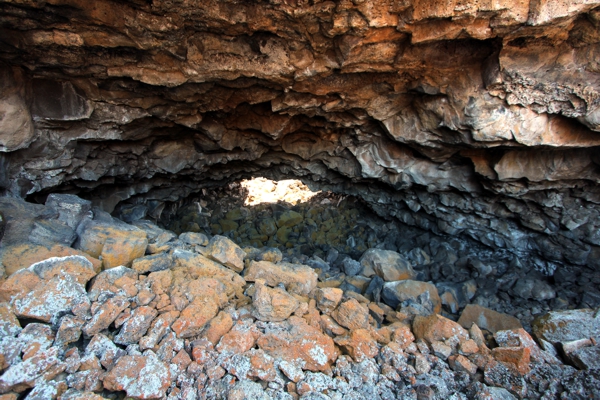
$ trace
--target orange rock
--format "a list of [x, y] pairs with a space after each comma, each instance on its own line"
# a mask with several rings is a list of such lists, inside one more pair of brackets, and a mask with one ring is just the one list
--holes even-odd
[[152, 399], [164, 397], [171, 382], [171, 375], [169, 370], [157, 356], [150, 352], [147, 356], [136, 355], [132, 356], [128, 355], [119, 358], [116, 365], [106, 374], [103, 381], [105, 389], [112, 391], [126, 391], [128, 396], [138, 399]]
[[222, 337], [216, 348], [219, 353], [241, 354], [251, 349], [255, 344], [261, 333], [251, 321], [245, 320], [239, 320], [229, 332]]
[[289, 293], [297, 293], [303, 295], [308, 295], [317, 285], [317, 274], [311, 267], [298, 264], [280, 263], [276, 264], [266, 261], [251, 261], [245, 272], [245, 279], [250, 282], [254, 282], [257, 279], [264, 279], [267, 285], [274, 287], [281, 283], [283, 283]]
[[369, 315], [368, 308], [361, 304], [356, 299], [352, 299], [342, 303], [332, 314], [332, 317], [342, 326], [352, 330], [364, 328], [368, 327]]
[[96, 223], [85, 228], [80, 235], [80, 249], [95, 258], [102, 257], [102, 264], [104, 269], [110, 269], [121, 265], [125, 266], [129, 266], [134, 259], [141, 257], [145, 254], [148, 242], [145, 232], [132, 226], [127, 226], [127, 228], [101, 223]]
[[210, 258], [222, 264], [236, 272], [241, 272], [244, 268], [244, 263], [243, 261], [245, 253], [240, 247], [228, 238], [223, 236], [215, 235], [210, 241], [207, 247], [207, 251]]
[[420, 316], [416, 316], [413, 322], [413, 333], [417, 339], [424, 339], [430, 342], [435, 341], [444, 341], [450, 339], [455, 339], [459, 342], [469, 339], [468, 332], [457, 323], [437, 314], [433, 314], [426, 317]]
[[470, 339], [460, 343], [459, 350], [459, 352], [463, 355], [468, 355], [476, 353], [479, 351], [479, 347], [476, 342], [472, 339]]
[[177, 355], [170, 361], [178, 367], [179, 371], [185, 371], [185, 370], [192, 361], [188, 353], [183, 349], [177, 353]]
[[357, 329], [350, 332], [350, 334], [342, 337], [338, 337], [334, 339], [335, 343], [339, 345], [357, 362], [361, 362], [367, 359], [373, 358], [377, 355], [379, 351], [377, 343], [366, 329]]
[[30, 266], [34, 264], [52, 257], [82, 256], [92, 263], [95, 272], [100, 271], [102, 262], [95, 257], [93, 257], [84, 252], [65, 246], [57, 244], [50, 247], [28, 243], [9, 246], [4, 247], [0, 255], [0, 261], [5, 267], [8, 277], [17, 271]]
[[492, 349], [492, 356], [497, 360], [512, 368], [522, 375], [526, 375], [530, 371], [530, 367], [529, 367], [531, 350], [526, 347], [500, 347]]
[[230, 331], [233, 326], [233, 321], [230, 314], [226, 312], [221, 311], [217, 316], [210, 321], [202, 336], [208, 340], [215, 346], [225, 334]]
[[415, 341], [415, 337], [412, 332], [409, 326], [403, 324], [399, 324], [394, 330], [391, 337], [391, 341], [399, 345], [403, 349], [407, 348], [409, 345]]
[[153, 322], [146, 336], [142, 337], [139, 342], [140, 348], [142, 350], [150, 349], [154, 348], [168, 330], [172, 324], [177, 318], [181, 313], [177, 311], [171, 311], [160, 314]]
[[176, 334], [178, 338], [185, 338], [198, 335], [204, 327], [206, 323], [216, 316], [219, 311], [219, 307], [213, 300], [207, 299], [198, 299], [187, 306], [181, 313], [178, 319], [173, 324], [171, 328]]
[[86, 336], [91, 337], [103, 330], [107, 329], [123, 310], [127, 308], [130, 304], [124, 296], [114, 296], [101, 305], [99, 309], [94, 314], [91, 320], [84, 326], [83, 331]]
[[65, 274], [71, 275], [76, 281], [85, 286], [89, 280], [96, 275], [93, 264], [89, 260], [82, 256], [76, 255], [77, 256], [53, 257], [31, 265], [29, 268], [37, 274], [41, 279], [46, 280], [58, 275]]
[[510, 315], [497, 312], [478, 305], [470, 304], [465, 307], [457, 323], [467, 329], [469, 329], [474, 322], [480, 327], [494, 333], [500, 330], [506, 330], [522, 328], [520, 321], [516, 318]]
[[255, 291], [252, 302], [253, 306], [252, 315], [256, 318], [262, 321], [273, 322], [278, 322], [287, 319], [299, 306], [299, 301], [289, 294], [282, 287], [270, 288], [264, 285], [263, 280], [257, 280], [255, 284]]
[[316, 329], [308, 325], [302, 318], [292, 316], [279, 327], [266, 333], [257, 340], [258, 346], [273, 357], [292, 365], [297, 364], [303, 369], [313, 371], [325, 371], [329, 370], [331, 364], [337, 358], [337, 354], [333, 340]]
[[276, 379], [277, 375], [275, 368], [275, 360], [269, 355], [260, 349], [251, 349], [247, 354], [248, 357], [249, 355], [251, 368], [248, 375], [259, 379], [268, 382], [274, 381]]
[[469, 359], [461, 355], [451, 355], [448, 359], [449, 364], [452, 369], [457, 372], [466, 372], [471, 375], [474, 375], [477, 371], [477, 366], [470, 361]]
[[343, 294], [343, 290], [336, 288], [320, 288], [316, 290], [316, 298], [317, 306], [321, 312], [327, 314], [332, 312], [338, 305], [342, 299]]

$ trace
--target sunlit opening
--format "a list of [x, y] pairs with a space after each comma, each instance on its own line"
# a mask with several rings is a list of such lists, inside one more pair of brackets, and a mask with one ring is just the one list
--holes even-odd
[[255, 178], [248, 180], [243, 180], [240, 185], [246, 189], [248, 193], [244, 203], [246, 206], [250, 206], [265, 203], [275, 203], [282, 201], [295, 205], [300, 202], [305, 202], [321, 192], [313, 192], [303, 183], [299, 180], [290, 179], [288, 180], [275, 181], [264, 178]]

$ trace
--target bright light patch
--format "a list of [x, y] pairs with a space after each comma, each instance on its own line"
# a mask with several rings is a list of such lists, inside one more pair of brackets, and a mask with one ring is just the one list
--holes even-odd
[[264, 203], [274, 203], [281, 201], [294, 205], [300, 202], [305, 202], [320, 192], [313, 192], [304, 184], [299, 180], [289, 180], [275, 181], [263, 178], [255, 178], [250, 180], [245, 180], [241, 182], [242, 187], [247, 189], [248, 193], [244, 204], [248, 206]]

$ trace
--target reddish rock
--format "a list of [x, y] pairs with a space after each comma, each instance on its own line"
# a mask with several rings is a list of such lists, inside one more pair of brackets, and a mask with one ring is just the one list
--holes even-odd
[[230, 354], [241, 354], [251, 349], [255, 345], [258, 338], [260, 337], [261, 333], [251, 321], [245, 320], [239, 320], [228, 333], [222, 337], [216, 348], [219, 353]]
[[208, 340], [215, 346], [225, 334], [230, 331], [233, 326], [233, 321], [230, 314], [221, 310], [218, 315], [209, 322], [202, 336]]
[[116, 343], [125, 345], [137, 343], [146, 333], [151, 323], [158, 314], [158, 311], [152, 308], [146, 306], [142, 306], [133, 310], [130, 318], [125, 321], [118, 335], [114, 338], [114, 342]]
[[258, 346], [273, 357], [287, 362], [291, 364], [299, 363], [300, 368], [311, 371], [325, 371], [329, 369], [331, 364], [337, 357], [337, 353], [333, 341], [330, 337], [323, 334], [318, 330], [306, 324], [302, 318], [291, 316], [288, 321], [269, 331], [259, 338], [257, 342]]
[[356, 299], [351, 299], [344, 302], [332, 313], [332, 317], [342, 326], [352, 330], [364, 328], [368, 327], [369, 316], [369, 312], [367, 307], [361, 304]]
[[76, 306], [82, 303], [90, 303], [85, 288], [70, 275], [60, 275], [52, 277], [49, 281], [42, 281], [29, 293], [20, 293], [13, 298], [13, 307], [17, 316], [23, 318], [31, 318], [49, 322], [58, 314], [66, 313]]
[[509, 330], [522, 328], [520, 321], [516, 318], [510, 315], [497, 312], [478, 305], [470, 304], [465, 307], [457, 323], [467, 329], [469, 329], [474, 322], [480, 327], [494, 333], [500, 330]]
[[479, 347], [476, 342], [472, 339], [470, 339], [460, 343], [459, 350], [460, 354], [464, 355], [468, 355], [477, 353], [479, 351]]
[[145, 356], [124, 356], [119, 359], [114, 367], [105, 376], [103, 381], [105, 389], [112, 391], [127, 391], [127, 396], [137, 399], [153, 399], [162, 398], [166, 393], [171, 381], [171, 375], [169, 369], [151, 352]]
[[18, 294], [26, 294], [33, 291], [35, 288], [41, 281], [38, 275], [34, 272], [28, 269], [21, 269], [9, 277], [2, 285], [0, 289], [0, 300], [5, 301], [9, 301]]
[[320, 288], [316, 290], [316, 298], [317, 306], [321, 312], [325, 314], [329, 314], [338, 306], [342, 299], [343, 294], [343, 290], [336, 288]]
[[103, 330], [107, 329], [124, 309], [126, 309], [130, 304], [125, 297], [121, 296], [110, 297], [105, 303], [104, 302], [94, 314], [91, 320], [84, 326], [83, 331], [86, 336], [91, 337]]
[[260, 349], [251, 349], [249, 352], [245, 353], [249, 358], [250, 362], [250, 369], [248, 373], [248, 377], [253, 377], [268, 382], [274, 381], [277, 377], [277, 373], [275, 367], [275, 359]]
[[185, 371], [185, 370], [189, 365], [192, 361], [192, 360], [189, 355], [185, 350], [180, 350], [177, 354], [176, 356], [171, 359], [171, 363], [176, 364], [179, 370], [180, 371]]
[[88, 294], [91, 301], [96, 301], [103, 296], [111, 297], [115, 295], [128, 296], [123, 286], [128, 285], [135, 284], [138, 278], [138, 274], [131, 269], [122, 266], [103, 271], [93, 278]]
[[0, 338], [5, 337], [13, 337], [17, 335], [21, 332], [21, 328], [20, 324], [13, 311], [9, 303], [0, 303]]
[[368, 330], [364, 329], [358, 329], [351, 331], [349, 335], [338, 337], [334, 339], [335, 343], [342, 347], [345, 351], [348, 354], [358, 363], [362, 362], [362, 361], [376, 357], [379, 352], [377, 342], [373, 339]]
[[56, 334], [56, 338], [54, 344], [56, 346], [65, 347], [71, 343], [76, 342], [80, 338], [82, 330], [85, 320], [75, 316], [67, 315], [62, 318], [59, 328]]
[[474, 364], [467, 358], [462, 355], [453, 355], [448, 358], [449, 364], [452, 369], [457, 372], [465, 372], [470, 375], [474, 375], [477, 371], [477, 366]]
[[526, 375], [530, 371], [530, 367], [529, 367], [531, 350], [526, 347], [500, 347], [492, 349], [492, 356], [497, 360], [512, 368], [522, 375]]
[[274, 287], [282, 282], [289, 293], [295, 293], [306, 296], [317, 286], [317, 274], [311, 267], [299, 264], [281, 263], [276, 264], [266, 261], [251, 261], [245, 272], [244, 278], [249, 282], [253, 282], [259, 279], [264, 279], [267, 285]]
[[26, 360], [34, 356], [41, 352], [46, 350], [52, 346], [55, 338], [55, 335], [50, 326], [38, 323], [30, 323], [19, 334], [18, 339], [25, 345], [22, 350], [23, 354], [21, 359]]
[[160, 314], [152, 323], [147, 335], [141, 338], [139, 342], [140, 348], [142, 350], [150, 349], [154, 348], [157, 344], [167, 332], [175, 320], [179, 317], [180, 313], [177, 311], [171, 311]]
[[243, 258], [244, 260], [245, 252], [240, 247], [228, 238], [223, 236], [216, 235], [211, 238], [207, 247], [207, 250], [209, 257], [238, 273], [242, 271], [244, 267]]
[[426, 317], [420, 316], [416, 316], [413, 322], [413, 333], [417, 339], [424, 339], [431, 343], [434, 341], [445, 341], [449, 339], [456, 340], [457, 343], [469, 339], [468, 332], [457, 323], [437, 314], [433, 314]]
[[270, 288], [264, 285], [262, 280], [255, 281], [255, 292], [252, 297], [252, 302], [253, 308], [252, 313], [254, 317], [262, 321], [273, 322], [278, 322], [287, 319], [299, 306], [299, 301], [289, 294], [282, 288]]
[[219, 306], [211, 299], [197, 299], [186, 307], [181, 313], [178, 319], [170, 326], [179, 338], [185, 338], [198, 335], [209, 321], [216, 316], [219, 311]]
[[33, 387], [37, 379], [61, 361], [58, 358], [58, 348], [51, 347], [22, 362], [11, 365], [0, 377], [0, 393], [5, 393], [12, 391], [19, 393], [29, 388]]
[[415, 338], [409, 326], [401, 324], [395, 328], [391, 336], [391, 342], [398, 344], [402, 349], [407, 348], [410, 344], [414, 342]]
[[348, 334], [348, 330], [337, 324], [332, 318], [327, 315], [322, 315], [320, 318], [320, 326], [323, 331], [332, 337], [344, 335]]
[[59, 257], [53, 257], [31, 265], [29, 269], [35, 272], [41, 279], [46, 280], [58, 275], [67, 274], [73, 277], [76, 281], [82, 285], [86, 285], [88, 281], [96, 275], [96, 271], [92, 263], [85, 257], [78, 255], [73, 256]]

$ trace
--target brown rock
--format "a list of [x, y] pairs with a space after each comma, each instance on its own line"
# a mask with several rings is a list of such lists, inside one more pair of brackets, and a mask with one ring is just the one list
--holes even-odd
[[173, 330], [179, 338], [185, 338], [198, 335], [209, 321], [216, 316], [219, 311], [219, 305], [210, 299], [197, 299], [188, 305], [181, 313], [179, 317], [172, 325]]
[[465, 372], [470, 375], [474, 375], [477, 371], [477, 366], [474, 364], [467, 358], [462, 355], [451, 355], [448, 359], [449, 364], [452, 369], [457, 372]]
[[434, 314], [426, 317], [420, 316], [416, 316], [413, 322], [413, 333], [417, 339], [424, 339], [431, 343], [434, 341], [445, 341], [451, 339], [455, 340], [456, 344], [461, 341], [469, 340], [468, 332], [457, 323], [437, 314]]
[[245, 272], [245, 276], [246, 281], [253, 282], [259, 279], [264, 279], [267, 285], [274, 287], [282, 282], [289, 293], [297, 293], [301, 295], [308, 295], [317, 285], [317, 275], [312, 268], [307, 266], [298, 264], [282, 263], [276, 264], [266, 261], [252, 261]]
[[469, 329], [474, 322], [480, 327], [494, 333], [501, 330], [517, 329], [522, 328], [520, 321], [516, 318], [507, 314], [500, 313], [483, 307], [478, 305], [470, 304], [465, 307], [457, 323], [467, 329]]
[[145, 356], [124, 356], [120, 358], [114, 368], [107, 373], [104, 378], [104, 388], [111, 391], [126, 391], [128, 396], [137, 399], [151, 399], [162, 398], [166, 393], [171, 381], [171, 377], [169, 369], [152, 353]]
[[329, 314], [338, 306], [342, 299], [343, 294], [343, 290], [336, 288], [320, 288], [316, 290], [316, 298], [317, 306], [321, 312], [325, 314]]
[[391, 341], [399, 345], [403, 349], [407, 348], [410, 344], [414, 342], [415, 338], [409, 326], [403, 324], [399, 324], [393, 331], [391, 337]]
[[274, 381], [277, 377], [277, 373], [275, 369], [275, 359], [260, 349], [252, 349], [245, 354], [250, 358], [250, 370], [247, 376], [257, 378], [263, 381], [269, 382]]
[[5, 267], [7, 275], [10, 276], [19, 270], [30, 267], [33, 264], [55, 257], [60, 258], [70, 256], [82, 256], [92, 263], [94, 272], [98, 272], [101, 267], [101, 261], [91, 256], [84, 252], [65, 246], [57, 244], [50, 247], [28, 243], [26, 244], [18, 244], [4, 247], [0, 255], [0, 260]]
[[230, 331], [233, 326], [233, 321], [230, 314], [224, 311], [220, 311], [218, 315], [209, 322], [202, 336], [211, 342], [215, 346], [226, 333]]
[[415, 273], [410, 262], [401, 255], [393, 251], [372, 248], [365, 251], [360, 260], [361, 265], [363, 265], [363, 275], [368, 277], [376, 274], [386, 282], [391, 282], [412, 279], [416, 277]]
[[88, 225], [79, 236], [80, 242], [80, 249], [87, 253], [94, 258], [102, 258], [102, 264], [104, 269], [108, 269], [120, 266], [129, 266], [134, 259], [142, 257], [145, 253], [148, 242], [145, 232], [132, 226], [122, 227], [114, 225], [99, 223]]
[[53, 257], [31, 265], [29, 269], [33, 270], [41, 279], [46, 280], [58, 275], [65, 274], [71, 275], [76, 281], [82, 285], [86, 285], [89, 280], [96, 275], [93, 264], [86, 258], [79, 255], [74, 256], [58, 257]]
[[124, 296], [115, 296], [110, 298], [98, 308], [98, 309], [94, 314], [91, 320], [84, 326], [83, 331], [86, 336], [91, 337], [103, 330], [107, 329], [115, 320], [121, 312], [127, 308], [130, 304]]
[[230, 354], [242, 354], [254, 347], [258, 338], [260, 337], [261, 333], [251, 321], [245, 320], [238, 320], [230, 331], [222, 337], [216, 348], [219, 353]]
[[323, 331], [327, 334], [332, 337], [344, 335], [348, 334], [348, 330], [342, 327], [335, 322], [332, 318], [327, 315], [322, 315], [320, 318], [320, 326]]
[[177, 354], [170, 362], [176, 365], [177, 365], [179, 371], [185, 371], [185, 370], [189, 365], [192, 361], [189, 355], [186, 351], [182, 349]]
[[70, 275], [58, 275], [53, 277], [49, 280], [38, 283], [30, 293], [20, 293], [14, 296], [13, 303], [15, 314], [19, 317], [31, 318], [49, 322], [57, 315], [69, 311], [74, 307], [82, 303], [90, 303], [85, 288]]
[[18, 337], [21, 342], [25, 344], [22, 350], [23, 353], [22, 358], [24, 361], [51, 347], [55, 339], [55, 335], [50, 326], [38, 323], [30, 323], [22, 330]]
[[210, 258], [222, 264], [236, 272], [241, 272], [244, 268], [244, 264], [243, 260], [246, 253], [241, 248], [228, 238], [223, 236], [215, 235], [209, 242], [207, 249]]
[[306, 324], [302, 318], [291, 316], [287, 321], [280, 326], [266, 333], [257, 340], [258, 347], [263, 350], [273, 357], [289, 364], [297, 364], [303, 369], [311, 371], [325, 371], [329, 369], [331, 364], [337, 357], [337, 355], [333, 341], [330, 337], [323, 334], [318, 330]]
[[299, 306], [299, 301], [285, 291], [285, 289], [279, 287], [275, 288], [270, 288], [264, 285], [262, 280], [255, 281], [255, 292], [252, 298], [253, 309], [252, 312], [253, 316], [261, 321], [274, 322], [282, 321], [288, 318]]
[[22, 269], [11, 275], [2, 285], [0, 292], [0, 299], [3, 301], [9, 301], [18, 294], [26, 294], [34, 290], [41, 280], [37, 274], [27, 269]]
[[146, 306], [142, 306], [133, 310], [132, 314], [124, 323], [118, 335], [114, 338], [114, 342], [120, 344], [125, 345], [137, 343], [146, 333], [151, 323], [158, 314], [158, 311], [152, 308]]
[[334, 338], [335, 343], [342, 347], [345, 351], [348, 354], [358, 363], [362, 362], [362, 361], [376, 357], [379, 352], [377, 342], [373, 339], [368, 330], [364, 329], [357, 329], [352, 331], [348, 334], [350, 335]]
[[369, 309], [354, 299], [351, 299], [342, 303], [332, 315], [332, 316], [340, 325], [349, 329], [354, 330], [368, 327], [369, 315]]
[[531, 352], [529, 348], [525, 347], [500, 347], [492, 349], [492, 356], [497, 360], [512, 368], [522, 375], [526, 375], [530, 370], [529, 364], [530, 362], [530, 356]]

